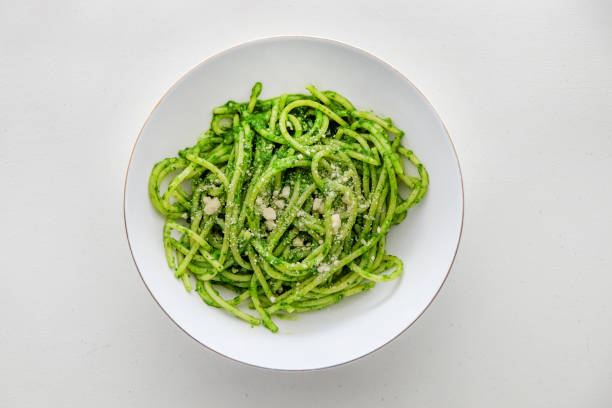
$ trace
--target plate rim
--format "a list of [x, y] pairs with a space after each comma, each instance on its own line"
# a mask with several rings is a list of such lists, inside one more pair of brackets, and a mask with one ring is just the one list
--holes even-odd
[[[277, 35], [256, 38], [238, 43], [208, 56], [185, 72], [168, 87], [151, 110], [140, 129], [131, 149], [124, 179], [122, 205], [125, 235], [132, 260], [143, 284], [157, 305], [174, 324], [189, 337], [207, 349], [232, 361], [251, 367], [273, 371], [294, 372], [305, 372], [322, 370], [349, 364], [374, 353], [395, 340], [408, 330], [428, 309], [437, 297], [447, 280], [454, 265], [462, 237], [465, 213], [465, 195], [463, 177], [461, 166], [454, 142], [446, 125], [433, 105], [420, 89], [398, 69], [388, 62], [368, 51], [343, 41], [324, 37], [308, 35]], [[313, 40], [335, 44], [355, 50], [368, 55], [396, 72], [405, 80], [420, 94], [436, 116], [442, 126], [451, 146], [457, 165], [461, 195], [461, 216], [458, 235], [453, 256], [443, 280], [429, 302], [416, 318], [396, 335], [377, 347], [365, 353], [343, 362], [312, 368], [275, 368], [242, 361], [215, 350], [193, 336], [174, 319], [159, 302], [147, 284], [137, 263], [133, 252], [128, 231], [126, 209], [126, 199], [127, 183], [134, 152], [144, 129], [160, 104], [175, 87], [180, 82], [199, 67], [220, 55], [243, 46], [261, 42], [271, 41], [279, 39]]]

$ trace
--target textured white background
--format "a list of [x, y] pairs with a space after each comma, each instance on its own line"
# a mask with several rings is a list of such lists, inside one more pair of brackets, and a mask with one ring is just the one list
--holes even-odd
[[[0, 407], [136, 407], [201, 406], [334, 407], [343, 406], [488, 407], [612, 407], [612, 186], [612, 3], [605, 1], [344, 1], [241, 1], [109, 2], [0, 0], [0, 168], [2, 231], [0, 238]], [[178, 329], [158, 308], [143, 285], [132, 262], [123, 230], [122, 187], [130, 150], [141, 125], [163, 92], [183, 73], [209, 55], [246, 40], [278, 34], [310, 34], [342, 40], [372, 52], [398, 68], [425, 93], [444, 120], [455, 143], [463, 170], [466, 196], [464, 234], [453, 271], [436, 301], [410, 330], [380, 351], [349, 365], [317, 372], [279, 373], [240, 365], [206, 350]]]

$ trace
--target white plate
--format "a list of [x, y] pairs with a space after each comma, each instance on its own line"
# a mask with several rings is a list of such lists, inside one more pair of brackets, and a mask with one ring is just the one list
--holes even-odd
[[[132, 255], [144, 282], [159, 305], [178, 326], [203, 345], [227, 357], [252, 365], [275, 369], [298, 370], [323, 368], [348, 362], [374, 351], [398, 336], [422, 314], [440, 289], [453, 262], [462, 230], [463, 200], [462, 181], [457, 157], [445, 127], [428, 101], [401, 73], [371, 54], [335, 41], [306, 37], [275, 37], [242, 44], [209, 58], [184, 75], [162, 98], [145, 123], [134, 146], [126, 179], [124, 201], [125, 224]], [[403, 259], [405, 271], [401, 278], [387, 283], [380, 283], [371, 291], [351, 297], [325, 310], [301, 314], [293, 321], [276, 319], [280, 329], [276, 335], [260, 326], [253, 328], [224, 311], [206, 306], [195, 293], [187, 293], [165, 263], [162, 238], [163, 217], [150, 204], [147, 192], [147, 183], [152, 166], [164, 157], [174, 156], [178, 150], [194, 144], [200, 132], [209, 127], [212, 108], [230, 100], [243, 101], [248, 99], [252, 85], [257, 81], [263, 82], [262, 99], [288, 92], [305, 92], [304, 85], [312, 83], [320, 89], [335, 90], [350, 99], [356, 107], [391, 117], [399, 128], [407, 132], [402, 142], [421, 158], [430, 174], [430, 188], [423, 201], [409, 212], [405, 221], [391, 230], [387, 242], [387, 251]]]

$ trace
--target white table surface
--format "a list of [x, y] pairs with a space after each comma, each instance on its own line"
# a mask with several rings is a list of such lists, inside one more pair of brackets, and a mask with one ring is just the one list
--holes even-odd
[[[358, 1], [290, 1], [62, 2], [4, 0], [0, 2], [0, 168], [2, 231], [0, 238], [0, 407], [179, 407], [212, 406], [320, 407], [359, 406], [431, 407], [612, 407], [612, 43], [612, 3], [605, 1], [441, 1], [396, 2]], [[132, 262], [125, 237], [122, 213], [122, 190], [129, 154], [139, 129], [160, 96], [182, 74], [209, 55], [246, 40], [278, 34], [309, 34], [342, 40], [372, 52], [397, 67], [425, 93], [446, 123], [458, 151], [465, 183], [465, 218], [463, 238], [451, 275], [433, 305], [404, 335], [374, 354], [345, 366], [316, 372], [282, 373], [243, 366], [205, 349], [179, 330], [160, 310], [143, 285]]]

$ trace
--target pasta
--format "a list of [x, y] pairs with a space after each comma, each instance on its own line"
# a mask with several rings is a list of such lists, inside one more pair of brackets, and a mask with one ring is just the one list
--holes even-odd
[[[152, 204], [166, 219], [163, 230], [163, 241], [167, 263], [189, 292], [194, 289], [206, 304], [223, 309], [253, 325], [263, 325], [274, 333], [279, 329], [271, 318], [325, 308], [347, 297], [371, 289], [376, 283], [395, 279], [403, 273], [402, 260], [385, 252], [386, 236], [391, 226], [401, 222], [409, 209], [423, 199], [429, 184], [428, 173], [416, 155], [400, 144], [404, 132], [394, 126], [392, 121], [369, 112], [357, 110], [348, 99], [333, 91], [321, 91], [310, 84], [306, 87], [310, 94], [286, 94], [266, 100], [258, 99], [263, 86], [259, 82], [254, 85], [249, 102], [239, 103], [231, 101], [214, 109], [210, 129], [204, 132], [195, 145], [179, 151], [177, 156], [161, 160], [152, 169], [148, 190]], [[402, 157], [414, 166], [419, 177], [407, 174]], [[409, 192], [404, 199], [397, 190], [401, 182]], [[235, 294], [228, 300], [220, 294], [221, 287]], [[247, 313], [238, 307], [244, 303], [255, 311]]]

